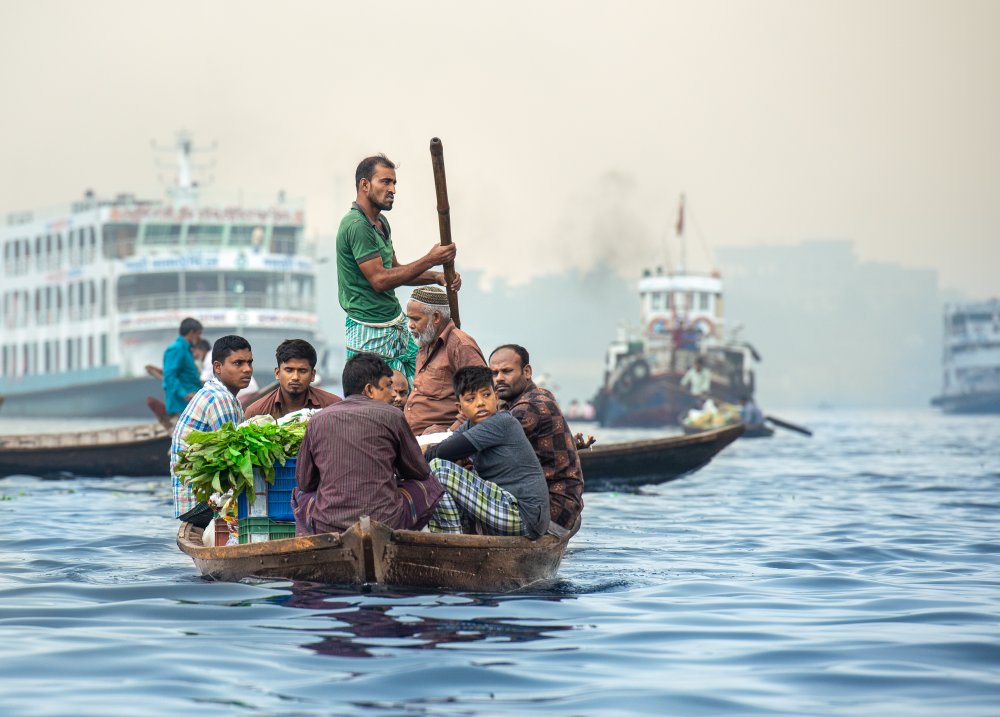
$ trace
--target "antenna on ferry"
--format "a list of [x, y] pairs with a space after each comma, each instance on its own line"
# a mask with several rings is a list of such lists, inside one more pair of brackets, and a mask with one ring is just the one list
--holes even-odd
[[681, 193], [676, 228], [676, 234], [679, 240], [680, 246], [680, 260], [678, 269], [678, 273], [683, 275], [686, 270], [686, 246], [684, 230], [685, 226], [684, 218], [685, 200], [685, 195]]
[[[194, 147], [191, 133], [185, 130], [180, 130], [177, 134], [174, 146], [170, 147], [159, 146], [154, 139], [151, 143], [153, 149], [159, 152], [171, 152], [175, 154], [177, 174], [176, 182], [169, 193], [176, 198], [192, 200], [196, 197], [197, 188], [206, 182], [194, 180], [194, 171], [212, 168], [213, 163], [197, 165], [192, 162], [192, 156], [196, 153], [214, 151], [219, 144], [214, 141], [210, 147]], [[157, 162], [161, 169], [168, 168], [161, 162]]]

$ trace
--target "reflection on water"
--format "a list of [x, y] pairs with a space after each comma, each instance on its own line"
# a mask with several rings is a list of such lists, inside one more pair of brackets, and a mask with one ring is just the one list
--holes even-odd
[[557, 581], [538, 592], [491, 595], [395, 590], [360, 592], [286, 581], [222, 583], [204, 580], [176, 544], [168, 479], [86, 479], [45, 481], [23, 476], [0, 480], [0, 715], [10, 715], [331, 715], [366, 717], [489, 715], [849, 715], [853, 717], [993, 717], [1000, 702], [1000, 653], [995, 626], [1000, 622], [1000, 539], [996, 526], [1000, 473], [1000, 418], [956, 418], [931, 413], [861, 414], [827, 412], [787, 418], [816, 430], [813, 440], [785, 433], [760, 441], [738, 441], [695, 475], [633, 493], [590, 493], [581, 530], [570, 543]]
[[[394, 602], [370, 604], [358, 598], [358, 594], [334, 587], [303, 583], [293, 583], [287, 595], [271, 598], [273, 604], [315, 611], [312, 619], [327, 618], [334, 624], [328, 629], [311, 627], [303, 632], [322, 636], [318, 642], [305, 642], [302, 646], [321, 654], [352, 657], [377, 657], [370, 648], [390, 644], [395, 648], [428, 649], [483, 640], [499, 640], [515, 643], [546, 639], [553, 633], [572, 628], [565, 625], [526, 625], [493, 618], [457, 620], [399, 615]], [[499, 606], [499, 600], [481, 596], [470, 596], [465, 607], [488, 610]], [[404, 600], [412, 595], [384, 591], [378, 593], [380, 598], [393, 601]], [[559, 597], [543, 598], [558, 601]]]

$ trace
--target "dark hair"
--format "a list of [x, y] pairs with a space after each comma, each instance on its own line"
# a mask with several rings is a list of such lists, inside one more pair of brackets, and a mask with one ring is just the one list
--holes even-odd
[[461, 398], [462, 395], [469, 392], [474, 392], [486, 387], [493, 388], [493, 380], [492, 371], [488, 368], [484, 366], [465, 366], [456, 371], [453, 378], [453, 389], [457, 398]]
[[355, 176], [356, 190], [360, 188], [360, 183], [363, 178], [372, 181], [376, 168], [380, 166], [395, 170], [396, 165], [380, 152], [380, 154], [367, 157], [362, 160], [357, 166]]
[[513, 351], [520, 359], [522, 369], [529, 364], [529, 353], [524, 347], [516, 344], [505, 344], [495, 348], [490, 354], [490, 358], [499, 351], [505, 349]]
[[227, 357], [235, 351], [244, 350], [251, 350], [251, 346], [245, 338], [235, 335], [226, 335], [216, 340], [212, 349], [212, 359], [213, 363], [218, 362], [223, 363]]
[[203, 330], [202, 324], [197, 320], [188, 316], [187, 318], [183, 319], [179, 328], [179, 335], [186, 336], [192, 332], [196, 331]]
[[317, 353], [314, 347], [307, 341], [300, 339], [288, 339], [277, 346], [275, 358], [277, 367], [291, 359], [304, 359], [308, 361], [311, 368], [315, 369], [317, 362]]
[[342, 375], [342, 387], [345, 397], [351, 395], [362, 394], [366, 385], [378, 386], [382, 377], [392, 377], [392, 370], [381, 356], [371, 353], [359, 353], [348, 359], [345, 364]]
[[212, 349], [212, 345], [207, 339], [201, 338], [194, 348], [205, 351], [206, 353]]

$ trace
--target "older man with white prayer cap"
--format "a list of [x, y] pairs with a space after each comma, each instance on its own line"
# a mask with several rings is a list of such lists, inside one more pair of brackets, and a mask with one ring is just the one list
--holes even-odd
[[451, 318], [446, 292], [437, 286], [423, 286], [414, 290], [405, 309], [409, 329], [419, 348], [416, 359], [416, 371], [413, 382], [413, 388], [404, 410], [404, 414], [411, 429], [415, 435], [447, 430], [455, 423], [458, 415], [452, 382], [455, 371], [465, 366], [487, 366], [486, 361], [477, 343], [471, 336], [457, 328]]

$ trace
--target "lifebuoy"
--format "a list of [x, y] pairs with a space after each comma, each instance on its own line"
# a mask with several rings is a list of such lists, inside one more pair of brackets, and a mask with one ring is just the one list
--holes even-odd
[[640, 359], [633, 363], [628, 369], [628, 373], [637, 384], [647, 379], [650, 373], [650, 368], [646, 361]]
[[652, 320], [648, 327], [648, 334], [664, 334], [669, 332], [672, 328], [669, 320], [661, 317]]
[[704, 336], [712, 336], [715, 332], [715, 324], [707, 317], [701, 316], [692, 321], [692, 327], [696, 329], [699, 328], [699, 325], [703, 325], [706, 329], [702, 332]]

